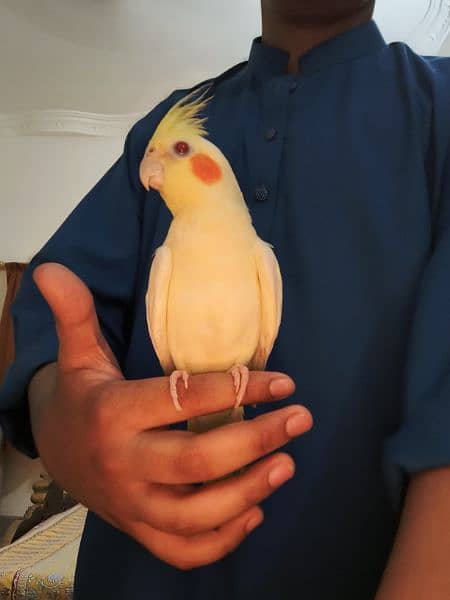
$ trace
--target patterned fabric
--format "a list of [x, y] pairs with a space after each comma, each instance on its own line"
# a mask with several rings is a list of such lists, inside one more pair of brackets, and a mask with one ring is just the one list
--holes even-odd
[[74, 573], [79, 546], [87, 510], [79, 504], [72, 508], [47, 520], [33, 529], [14, 543], [10, 545], [0, 549], [0, 600], [59, 600], [72, 598]]

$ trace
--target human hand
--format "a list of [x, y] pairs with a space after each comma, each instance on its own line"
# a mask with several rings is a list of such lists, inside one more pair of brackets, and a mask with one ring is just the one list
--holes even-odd
[[[181, 569], [189, 569], [215, 562], [236, 548], [264, 518], [259, 503], [294, 474], [294, 461], [285, 453], [265, 456], [309, 429], [312, 424], [311, 416], [305, 408], [291, 405], [243, 422], [230, 424], [201, 434], [168, 429], [169, 425], [193, 417], [231, 408], [235, 401], [234, 386], [230, 374], [216, 373], [191, 376], [188, 391], [179, 386], [183, 412], [177, 412], [170, 397], [168, 377], [126, 381], [111, 350], [101, 333], [90, 291], [78, 277], [62, 265], [47, 263], [36, 268], [32, 276], [54, 314], [60, 344], [58, 361], [41, 369], [30, 383], [30, 404], [34, 437], [42, 460], [50, 475], [70, 494], [106, 521], [130, 535], [161, 560]], [[291, 379], [280, 373], [252, 371], [243, 405], [284, 399], [292, 393], [295, 387]], [[200, 488], [192, 484], [217, 479], [255, 462], [243, 472]], [[41, 392], [47, 386], [46, 398]]]

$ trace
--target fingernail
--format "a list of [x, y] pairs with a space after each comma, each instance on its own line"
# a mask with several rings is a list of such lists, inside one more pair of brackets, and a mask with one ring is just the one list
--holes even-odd
[[269, 473], [268, 479], [270, 486], [273, 488], [279, 487], [282, 484], [288, 480], [294, 475], [295, 469], [292, 465], [285, 464], [275, 466]]
[[287, 396], [293, 393], [295, 386], [292, 380], [286, 377], [272, 380], [269, 385], [269, 390], [272, 397], [277, 398], [282, 398]]
[[302, 410], [290, 416], [287, 420], [285, 426], [286, 433], [290, 436], [297, 436], [305, 431], [305, 422], [306, 412]]
[[249, 533], [255, 529], [261, 524], [263, 520], [263, 516], [257, 516], [250, 518], [250, 519], [247, 523], [246, 528], [246, 532]]

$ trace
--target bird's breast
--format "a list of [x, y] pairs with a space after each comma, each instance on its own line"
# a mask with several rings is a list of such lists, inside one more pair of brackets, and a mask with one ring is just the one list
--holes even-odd
[[176, 368], [185, 369], [192, 373], [226, 370], [235, 364], [249, 362], [257, 346], [260, 329], [260, 302], [259, 285], [254, 257], [249, 243], [245, 240], [240, 243], [229, 239], [221, 241], [212, 237], [207, 244], [191, 243], [186, 238], [182, 247], [172, 247], [172, 272], [168, 298], [167, 329], [169, 346]]

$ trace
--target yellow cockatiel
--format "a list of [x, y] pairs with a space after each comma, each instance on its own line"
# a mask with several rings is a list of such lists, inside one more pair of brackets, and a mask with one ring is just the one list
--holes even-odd
[[166, 239], [156, 251], [151, 265], [146, 301], [147, 321], [151, 340], [164, 372], [170, 375], [170, 391], [176, 408], [182, 411], [177, 392], [177, 380], [182, 378], [187, 389], [189, 374], [223, 371], [232, 373], [236, 392], [235, 409], [192, 419], [188, 422], [189, 430], [199, 432], [243, 418], [243, 409], [240, 405], [248, 382], [249, 370], [263, 370], [278, 334], [282, 307], [282, 282], [278, 263], [270, 245], [261, 240], [254, 229], [248, 209], [231, 166], [219, 148], [205, 138], [204, 118], [198, 116], [211, 99], [202, 94], [195, 99], [195, 91], [176, 103], [161, 121], [148, 144], [140, 166], [140, 179], [146, 189], [153, 188], [159, 192], [173, 217]]

